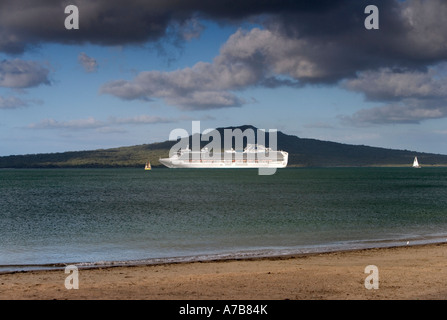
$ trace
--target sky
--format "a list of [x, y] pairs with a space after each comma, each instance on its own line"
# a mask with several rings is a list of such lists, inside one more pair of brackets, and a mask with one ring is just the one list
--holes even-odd
[[[172, 130], [179, 128], [192, 132], [192, 121], [200, 121], [201, 130], [228, 126], [251, 125], [264, 129], [276, 129], [290, 135], [351, 144], [447, 154], [447, 2], [442, 0], [324, 0], [318, 1], [274, 0], [155, 0], [151, 1], [133, 0], [60, 1], [46, 0], [0, 0], [0, 155], [44, 153], [99, 149], [166, 141]], [[64, 12], [69, 4], [78, 8], [79, 29], [66, 29], [66, 20], [73, 22], [72, 11]], [[373, 4], [378, 9], [377, 29], [365, 28], [365, 20], [371, 22], [371, 12], [364, 9]]]

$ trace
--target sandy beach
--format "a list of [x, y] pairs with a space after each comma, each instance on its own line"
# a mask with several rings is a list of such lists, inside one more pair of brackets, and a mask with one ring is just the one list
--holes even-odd
[[[356, 299], [415, 299], [430, 300], [447, 299], [447, 243], [426, 245], [372, 249], [275, 258], [185, 263], [158, 265], [93, 269], [79, 269], [79, 288], [68, 290], [65, 286], [66, 275], [63, 270], [20, 272], [0, 275], [0, 299], [27, 299], [31, 300], [74, 299], [87, 299], [91, 300], [106, 299], [127, 300], [138, 299], [161, 300], [221, 300], [282, 300], [286, 299], [295, 300], [307, 299], [318, 300], [333, 299], [337, 300]], [[378, 271], [378, 289], [365, 289], [365, 279], [370, 275], [364, 271], [367, 265], [375, 265]]]

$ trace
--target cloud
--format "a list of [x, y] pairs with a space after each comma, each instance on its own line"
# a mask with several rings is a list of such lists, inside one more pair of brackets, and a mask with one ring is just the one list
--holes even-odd
[[405, 99], [401, 102], [388, 104], [368, 109], [362, 109], [350, 116], [339, 116], [343, 123], [356, 126], [361, 126], [389, 124], [419, 124], [421, 121], [433, 119], [438, 119], [447, 117], [447, 99], [432, 99], [428, 100], [410, 99]]
[[318, 122], [314, 123], [311, 123], [303, 126], [306, 128], [310, 128], [325, 129], [335, 129], [336, 127], [328, 123], [324, 122]]
[[128, 118], [120, 118], [110, 117], [108, 123], [111, 124], [147, 124], [168, 123], [175, 122], [178, 120], [177, 119], [161, 117], [157, 116], [142, 115]]
[[[358, 30], [363, 29], [364, 10], [365, 4], [355, 0], [325, 0], [315, 1], [273, 0], [247, 0], [236, 2], [229, 0], [195, 0], [191, 1], [177, 0], [154, 0], [150, 1], [128, 0], [124, 3], [119, 0], [98, 0], [93, 2], [86, 0], [74, 0], [69, 3], [79, 7], [80, 29], [73, 31], [64, 29], [64, 21], [67, 15], [63, 12], [67, 3], [45, 0], [23, 0], [19, 2], [14, 0], [5, 0], [0, 3], [0, 51], [14, 54], [21, 53], [42, 43], [83, 44], [87, 42], [99, 45], [140, 45], [149, 42], [155, 42], [172, 35], [168, 30], [174, 30], [177, 37], [187, 40], [198, 37], [203, 29], [199, 19], [215, 20], [220, 23], [251, 22], [263, 23], [267, 16], [270, 23], [284, 20], [282, 25], [287, 27], [282, 31], [293, 31], [295, 38], [297, 33], [303, 38], [311, 37], [323, 43], [324, 37], [328, 35], [335, 37], [335, 43], [340, 34], [363, 36]], [[381, 20], [385, 23], [400, 19], [396, 12], [388, 12], [400, 4], [397, 0], [373, 0], [370, 4], [377, 4], [381, 10]], [[417, 8], [407, 11], [406, 15], [411, 18]], [[442, 28], [432, 22], [429, 28]], [[433, 19], [438, 17], [428, 12]], [[392, 27], [399, 24], [393, 21]], [[413, 19], [417, 26], [418, 20]], [[363, 45], [369, 40], [365, 39]], [[440, 12], [437, 16], [442, 17]]]
[[[244, 19], [252, 15], [280, 11], [291, 7], [299, 7], [292, 1], [285, 1], [269, 0], [261, 2], [254, 0], [246, 0], [242, 2], [237, 2], [226, 0], [216, 0], [211, 2], [207, 0], [186, 1], [182, 0], [154, 0], [150, 1], [128, 0], [124, 2], [120, 0], [99, 0], [95, 1], [81, 0], [74, 0], [68, 3], [48, 0], [24, 0], [19, 2], [14, 0], [5, 0], [0, 2], [0, 51], [11, 54], [21, 53], [42, 43], [83, 44], [87, 42], [98, 45], [139, 45], [149, 42], [155, 42], [167, 36], [167, 29], [176, 29], [175, 36], [187, 40], [198, 36], [203, 28], [197, 21], [201, 18], [223, 21], [234, 21], [238, 19]], [[66, 30], [64, 26], [64, 21], [67, 16], [64, 12], [66, 4], [72, 4], [78, 6], [80, 24], [79, 29], [74, 31]]]
[[[438, 79], [429, 68], [447, 60], [447, 2], [443, 0], [372, 0], [367, 3], [378, 6], [380, 14], [380, 30], [365, 30], [364, 25], [366, 3], [356, 0], [293, 1], [289, 0], [248, 0], [236, 2], [228, 0], [193, 0], [149, 1], [129, 0], [124, 4], [119, 0], [73, 1], [80, 11], [80, 29], [75, 32], [64, 29], [64, 6], [48, 0], [19, 2], [10, 0], [0, 2], [0, 52], [21, 53], [42, 43], [57, 43], [111, 45], [141, 45], [173, 39], [178, 43], [199, 37], [203, 29], [203, 19], [226, 23], [253, 23], [260, 27], [248, 30], [240, 29], [228, 39], [212, 62], [199, 62], [192, 67], [168, 72], [144, 70], [131, 80], [118, 79], [104, 84], [99, 92], [113, 95], [121, 99], [151, 101], [160, 99], [183, 110], [197, 110], [238, 107], [248, 103], [239, 93], [248, 88], [257, 87], [274, 88], [279, 86], [300, 87], [308, 85], [333, 85], [364, 94], [366, 99], [384, 104], [368, 110], [361, 110], [350, 119], [367, 123], [408, 123], [445, 116], [444, 78]], [[12, 74], [6, 83], [15, 83]], [[377, 86], [367, 85], [368, 81], [374, 82]]]
[[25, 99], [25, 100], [14, 96], [4, 97], [0, 96], [0, 109], [16, 109], [26, 107], [33, 104], [39, 105], [43, 104], [43, 101], [38, 99]]
[[25, 107], [29, 104], [27, 102], [22, 100], [22, 99], [12, 96], [5, 98], [0, 96], [0, 109], [15, 109], [23, 107]]
[[346, 80], [343, 85], [347, 89], [360, 92], [364, 94], [369, 101], [383, 101], [398, 100], [410, 98], [418, 98], [420, 99], [437, 97], [442, 98], [447, 98], [447, 78], [437, 71], [439, 67], [432, 67], [425, 71], [413, 70], [393, 70], [389, 68], [381, 69], [377, 71], [369, 71], [360, 73], [357, 78]]
[[46, 42], [112, 45], [142, 44], [159, 41], [166, 37], [175, 37], [186, 40], [198, 37], [203, 29], [200, 19], [207, 19], [220, 22], [255, 22], [272, 33], [269, 44], [287, 43], [289, 47], [275, 47], [278, 61], [275, 69], [291, 68], [294, 79], [307, 83], [335, 83], [341, 79], [355, 76], [356, 72], [383, 67], [402, 66], [415, 68], [438, 62], [447, 58], [447, 49], [445, 45], [447, 38], [447, 3], [442, 0], [423, 1], [374, 0], [367, 3], [376, 5], [380, 11], [380, 30], [369, 31], [364, 28], [365, 3], [357, 0], [328, 0], [314, 1], [268, 0], [264, 1], [248, 0], [237, 2], [226, 0], [197, 0], [193, 1], [173, 0], [169, 1], [159, 0], [144, 2], [137, 0], [129, 0], [124, 4], [117, 0], [98, 0], [94, 2], [84, 0], [72, 1], [79, 8], [80, 20], [80, 29], [75, 32], [64, 29], [64, 6], [48, 0], [18, 2], [11, 0], [5, 0], [0, 3], [0, 51], [13, 53], [22, 52], [31, 46]]
[[48, 0], [27, 0], [23, 1], [5, 0], [0, 3], [0, 51], [11, 53], [20, 53], [41, 43], [83, 44], [87, 42], [100, 45], [140, 45], [161, 40], [172, 36], [187, 40], [198, 37], [204, 28], [199, 20], [204, 19], [230, 23], [254, 22], [278, 36], [295, 44], [284, 53], [284, 64], [299, 68], [295, 74], [301, 81], [316, 82], [336, 82], [342, 78], [354, 76], [356, 71], [396, 65], [415, 67], [437, 62], [447, 57], [447, 49], [445, 45], [447, 38], [447, 3], [442, 0], [425, 1], [421, 0], [373, 0], [367, 3], [376, 5], [380, 12], [380, 30], [369, 31], [364, 28], [365, 3], [357, 0], [329, 0], [311, 1], [275, 0], [246, 0], [238, 2], [227, 0], [196, 0], [192, 1], [176, 0], [167, 1], [163, 0], [145, 1], [129, 0], [124, 3], [118, 0], [98, 0], [93, 2], [85, 0], [71, 1], [79, 7], [80, 29], [75, 31], [64, 30], [64, 4]]
[[[113, 95], [125, 100], [132, 100], [136, 99], [150, 101], [154, 99], [165, 99], [167, 103], [175, 105], [182, 109], [209, 109], [227, 107], [238, 107], [244, 103], [243, 99], [239, 98], [227, 90], [234, 88], [237, 89], [237, 81], [243, 82], [248, 81], [245, 77], [250, 77], [249, 72], [241, 69], [233, 73], [224, 66], [200, 62], [193, 67], [175, 71], [168, 72], [150, 71], [139, 73], [132, 81], [120, 80], [112, 81], [103, 85], [100, 90], [101, 93], [105, 93]], [[229, 76], [234, 79], [226, 79]]]
[[94, 117], [90, 117], [86, 119], [73, 120], [65, 121], [59, 121], [52, 119], [44, 119], [37, 123], [30, 124], [27, 128], [34, 129], [58, 129], [62, 128], [67, 129], [93, 129], [103, 127], [106, 125], [105, 122], [100, 121], [93, 118]]
[[442, 63], [441, 64], [431, 67], [424, 71], [406, 70], [393, 70], [388, 68], [375, 71], [369, 71], [359, 74], [357, 78], [348, 80], [343, 83], [344, 88], [358, 92], [363, 93], [368, 101], [381, 102], [385, 102], [384, 105], [368, 109], [360, 110], [351, 116], [343, 116], [342, 118], [345, 122], [358, 125], [377, 124], [406, 123], [419, 123], [424, 120], [444, 118], [447, 117], [447, 76], [445, 72], [446, 64]]
[[[294, 48], [295, 43], [279, 36], [268, 30], [255, 28], [249, 31], [239, 30], [231, 36], [221, 49], [220, 53], [212, 63], [200, 62], [191, 67], [168, 72], [152, 71], [141, 72], [131, 81], [117, 80], [106, 83], [101, 87], [100, 92], [110, 94], [125, 100], [132, 100], [136, 99], [150, 101], [154, 99], [163, 99], [169, 104], [188, 110], [199, 110], [232, 107], [238, 107], [246, 103], [246, 100], [235, 95], [234, 91], [242, 90], [251, 86], [262, 85], [270, 87], [293, 83], [291, 79], [281, 79], [276, 77], [277, 74], [284, 74], [288, 76], [296, 72], [311, 72], [304, 62], [284, 61], [282, 54]], [[296, 68], [290, 68], [292, 64]]]
[[[418, 0], [402, 1], [374, 1], [380, 9], [380, 30], [369, 31], [364, 28], [364, 4], [358, 1], [342, 0], [329, 2], [323, 1], [308, 7], [286, 3], [281, 11], [275, 6], [260, 22], [263, 28], [240, 29], [227, 40], [212, 63], [200, 62], [191, 67], [169, 72], [151, 71], [140, 72], [134, 79], [110, 81], [101, 87], [100, 92], [113, 95], [125, 100], [146, 100], [163, 99], [167, 103], [186, 110], [238, 107], [248, 102], [235, 94], [240, 91], [257, 86], [271, 88], [280, 86], [299, 87], [315, 84], [329, 84], [336, 85], [345, 80], [344, 88], [362, 92], [372, 100], [380, 95], [399, 96], [399, 92], [379, 92], [380, 85], [375, 88], [365, 85], [371, 76], [378, 76], [372, 70], [380, 70], [391, 82], [390, 73], [394, 74], [394, 81], [404, 83], [403, 76], [408, 77], [407, 82], [412, 81], [412, 87], [405, 87], [407, 97], [418, 95], [430, 95], [434, 92], [424, 92], [425, 88], [417, 87], [432, 76], [421, 72], [430, 64], [447, 59], [447, 22], [442, 18], [437, 25], [426, 20], [441, 18], [443, 11], [447, 12], [447, 4], [438, 0], [422, 3]], [[429, 90], [435, 90], [434, 86], [440, 85], [440, 81], [432, 81]], [[388, 70], [406, 70], [400, 79], [397, 73]], [[422, 33], [430, 33], [430, 47]], [[385, 91], [388, 85], [382, 84]], [[437, 35], [431, 35], [432, 29]]]
[[85, 71], [89, 73], [97, 71], [98, 65], [97, 60], [89, 56], [83, 52], [81, 52], [78, 56], [78, 61], [84, 69]]
[[36, 62], [32, 61], [28, 61], [17, 59], [11, 60], [2, 60], [0, 63], [0, 87], [14, 88], [18, 89], [23, 88], [27, 88], [36, 87], [42, 84], [50, 84], [49, 77], [49, 70]]
[[205, 28], [198, 18], [193, 18], [183, 22], [183, 23], [178, 26], [179, 34], [180, 34], [182, 39], [188, 41], [199, 37]]
[[116, 130], [109, 127], [111, 126], [137, 124], [146, 124], [169, 123], [178, 121], [177, 119], [165, 118], [163, 117], [144, 115], [127, 118], [121, 118], [111, 117], [105, 121], [98, 120], [93, 117], [89, 117], [85, 119], [79, 119], [64, 121], [59, 121], [52, 119], [44, 119], [37, 123], [33, 123], [27, 126], [30, 129], [66, 129], [73, 130], [96, 129], [102, 132], [116, 132]]
[[379, 8], [380, 18], [380, 30], [366, 30], [363, 25], [366, 16], [364, 13], [365, 3], [358, 1], [347, 1], [336, 1], [331, 5], [325, 7], [321, 6], [318, 11], [301, 10], [269, 16], [263, 26], [281, 36], [302, 43], [294, 51], [295, 59], [290, 55], [284, 56], [293, 60], [299, 60], [311, 67], [309, 74], [300, 72], [295, 74], [295, 78], [308, 83], [336, 83], [341, 80], [354, 77], [360, 72], [382, 68], [406, 68], [416, 70], [438, 63], [447, 59], [447, 21], [443, 18], [447, 13], [447, 3], [441, 0], [425, 1], [418, 0], [398, 1], [372, 1], [367, 4], [374, 4]]

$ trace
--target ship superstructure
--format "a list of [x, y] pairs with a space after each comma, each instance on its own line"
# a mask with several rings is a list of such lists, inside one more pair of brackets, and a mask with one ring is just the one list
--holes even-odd
[[160, 159], [160, 163], [170, 168], [283, 168], [287, 166], [288, 160], [288, 153], [284, 151], [276, 151], [262, 145], [248, 144], [246, 148], [242, 151], [235, 151], [234, 149], [226, 150], [223, 152], [210, 152], [207, 148], [203, 148], [199, 151], [194, 151], [187, 147], [178, 151], [169, 158]]

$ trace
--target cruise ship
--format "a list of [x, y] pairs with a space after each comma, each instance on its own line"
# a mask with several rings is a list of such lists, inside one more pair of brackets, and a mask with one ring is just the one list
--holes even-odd
[[160, 163], [170, 168], [283, 168], [287, 166], [288, 160], [288, 153], [284, 151], [275, 151], [262, 145], [248, 144], [244, 151], [226, 150], [222, 153], [210, 153], [208, 149], [204, 148], [199, 151], [192, 151], [188, 146], [184, 149], [180, 150], [169, 158], [159, 159]]

